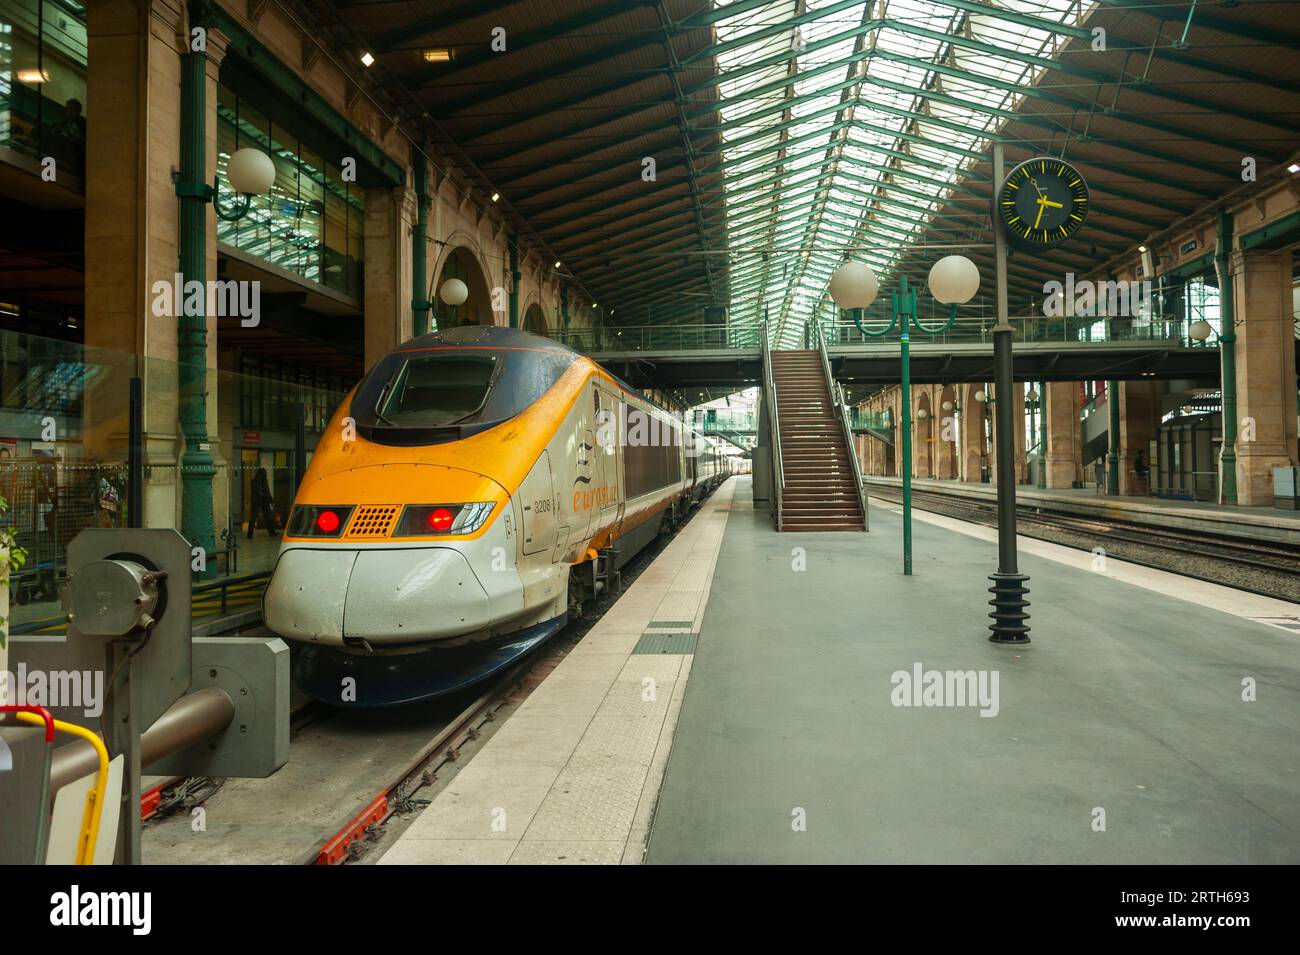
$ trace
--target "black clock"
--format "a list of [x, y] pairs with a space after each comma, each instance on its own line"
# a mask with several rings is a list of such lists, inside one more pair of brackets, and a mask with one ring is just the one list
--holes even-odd
[[1020, 163], [1012, 169], [999, 188], [995, 202], [997, 217], [1009, 242], [1023, 249], [1046, 249], [1066, 241], [1082, 226], [1088, 215], [1090, 200], [1087, 184], [1079, 172], [1063, 160], [1047, 157], [1039, 157]]

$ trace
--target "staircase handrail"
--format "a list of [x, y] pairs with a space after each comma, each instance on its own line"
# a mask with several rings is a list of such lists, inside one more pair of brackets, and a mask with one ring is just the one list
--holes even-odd
[[855, 489], [863, 520], [863, 531], [869, 530], [867, 501], [864, 483], [852, 430], [848, 415], [846, 398], [841, 384], [833, 378], [823, 329], [820, 322], [814, 321], [815, 335], [824, 373], [835, 410], [840, 423], [852, 469]]
[[779, 429], [779, 416], [767, 322], [763, 321], [761, 330], [760, 343], [762, 361], [764, 389], [764, 399], [771, 402], [768, 406], [768, 422], [769, 442], [772, 449], [775, 485], [776, 517], [776, 530], [781, 531], [783, 523], [783, 494], [785, 481]]

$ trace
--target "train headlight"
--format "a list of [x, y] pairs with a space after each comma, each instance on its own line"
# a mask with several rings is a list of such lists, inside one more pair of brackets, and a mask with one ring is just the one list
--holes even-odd
[[440, 535], [461, 535], [472, 534], [482, 527], [494, 509], [493, 501], [458, 504], [406, 505], [394, 537], [414, 537]]
[[354, 508], [354, 506], [304, 505], [295, 508], [291, 514], [286, 533], [292, 537], [340, 537]]

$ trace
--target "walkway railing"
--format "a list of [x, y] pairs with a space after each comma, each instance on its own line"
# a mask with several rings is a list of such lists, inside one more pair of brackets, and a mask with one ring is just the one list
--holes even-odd
[[715, 324], [695, 324], [691, 325], [665, 325], [631, 326], [619, 328], [571, 329], [555, 333], [556, 340], [579, 352], [631, 351], [696, 351], [700, 350], [753, 349], [759, 346], [759, 330], [755, 327], [731, 327]]
[[784, 474], [779, 429], [779, 416], [767, 324], [765, 321], [761, 327], [760, 345], [763, 373], [763, 397], [767, 419], [769, 443], [773, 461], [776, 526], [778, 532], [782, 530], [783, 522], [783, 504]]
[[[557, 340], [580, 352], [692, 351], [759, 348], [760, 331], [757, 326], [690, 324], [571, 329], [554, 333]], [[1016, 343], [1057, 343], [1082, 346], [1106, 342], [1149, 342], [1175, 348], [1217, 348], [1216, 341], [1198, 342], [1188, 335], [1189, 323], [1186, 319], [1141, 319], [1114, 317], [1047, 317], [1035, 315], [1010, 318]], [[937, 344], [992, 344], [993, 317], [963, 315], [952, 328], [927, 338], [921, 347]], [[815, 323], [828, 348], [857, 345], [879, 345], [879, 341], [865, 336], [851, 320]], [[883, 324], [869, 314], [863, 321], [869, 330]]]
[[704, 432], [721, 431], [736, 433], [755, 433], [757, 429], [757, 415], [751, 411], [742, 411], [737, 409], [715, 408], [697, 409], [693, 410], [690, 424], [696, 429]]
[[[1140, 319], [1113, 317], [1032, 317], [1011, 317], [1010, 323], [1015, 331], [1014, 341], [1030, 343], [1058, 342], [1063, 344], [1080, 345], [1105, 342], [1143, 342], [1162, 343], [1170, 347], [1217, 347], [1212, 344], [1197, 342], [1188, 333], [1190, 323], [1184, 319]], [[962, 317], [951, 329], [928, 338], [924, 344], [992, 344], [993, 319]], [[836, 346], [878, 343], [862, 333], [852, 321], [820, 322], [827, 345]], [[869, 316], [863, 320], [868, 329], [874, 329], [876, 325]]]

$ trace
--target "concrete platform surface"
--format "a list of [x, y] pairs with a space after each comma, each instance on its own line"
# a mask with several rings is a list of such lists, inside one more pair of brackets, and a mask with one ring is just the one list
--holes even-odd
[[[1230, 506], [1139, 496], [1111, 496], [1097, 493], [1093, 488], [1044, 490], [1031, 486], [1017, 486], [1017, 499], [1023, 505], [1039, 504], [1057, 511], [1088, 516], [1099, 515], [1177, 528], [1249, 537], [1300, 545], [1300, 511], [1273, 508]], [[992, 485], [949, 480], [913, 479], [913, 487], [920, 490], [940, 491], [957, 496], [985, 500], [996, 500], [996, 490]], [[901, 478], [870, 476], [864, 479], [869, 491], [872, 485], [901, 488]]]
[[[1124, 583], [1114, 568], [1090, 568], [1082, 552], [1044, 560], [1053, 546], [1037, 542], [1020, 566], [1031, 578], [1032, 645], [1011, 650], [987, 642], [987, 575], [996, 568], [996, 549], [987, 528], [966, 535], [919, 518], [915, 523], [915, 575], [901, 576], [900, 516], [873, 505], [870, 534], [775, 534], [767, 514], [743, 510], [750, 484], [740, 484], [720, 554], [649, 842], [649, 863], [1294, 863], [1300, 861], [1300, 639], [1292, 606], [1275, 600], [1276, 626], [1198, 604], [1198, 586], [1213, 606], [1225, 606], [1220, 587], [1185, 582], [1161, 594], [1155, 571], [1143, 570], [1143, 586]], [[1268, 614], [1263, 598], [1247, 595], [1254, 613]]]
[[527, 864], [641, 863], [648, 829], [693, 658], [696, 635], [708, 601], [710, 582], [736, 484], [735, 478], [720, 487], [584, 637], [382, 857], [381, 864], [496, 863]]

